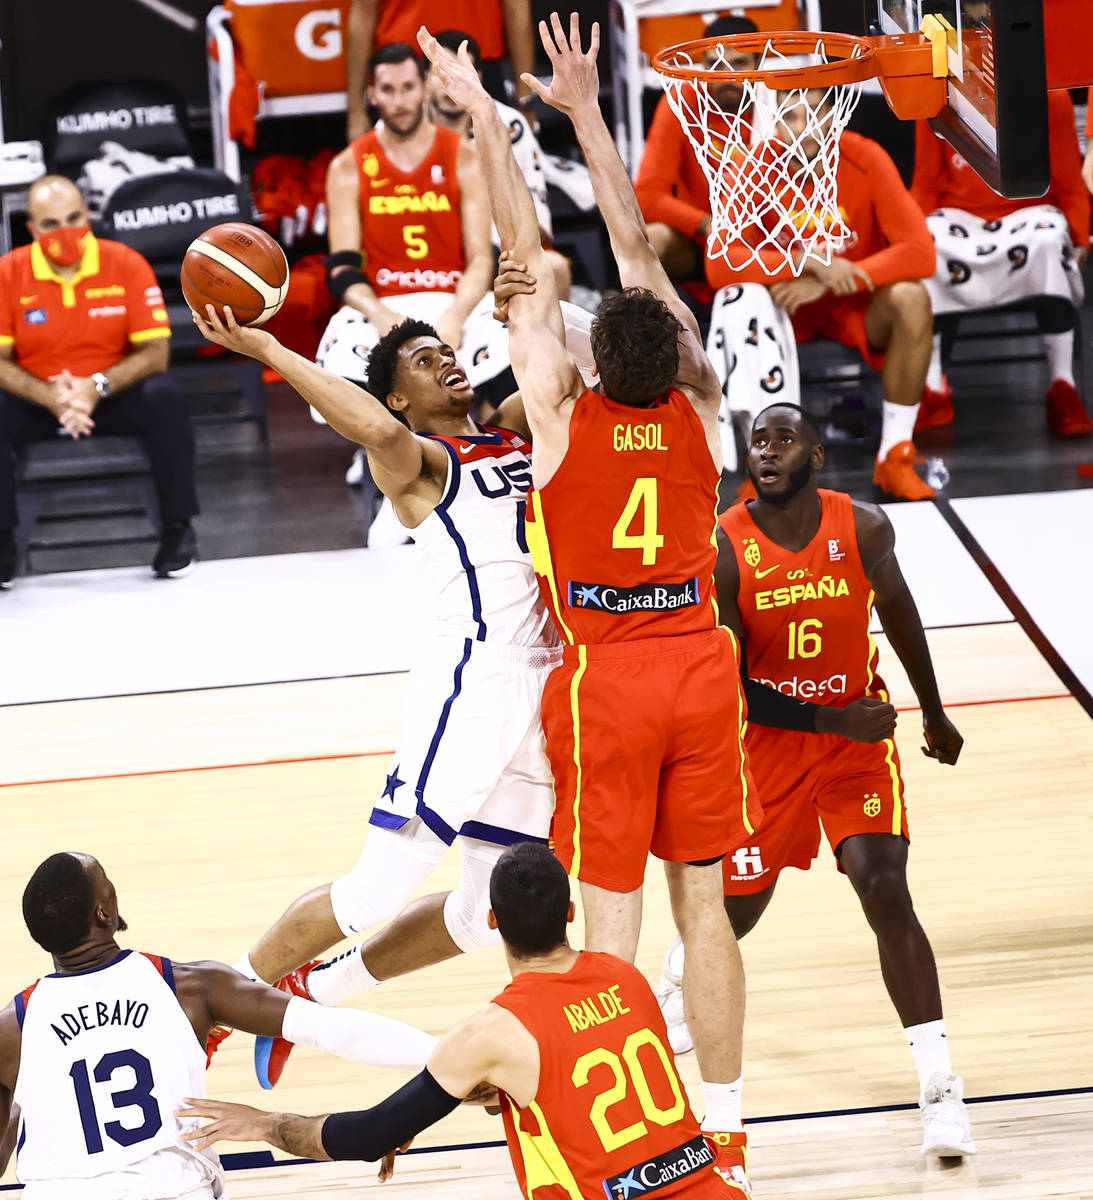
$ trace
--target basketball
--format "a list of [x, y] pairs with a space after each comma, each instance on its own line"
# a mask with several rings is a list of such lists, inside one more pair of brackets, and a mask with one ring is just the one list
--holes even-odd
[[270, 319], [280, 308], [288, 293], [288, 264], [284, 253], [277, 241], [260, 228], [239, 222], [231, 222], [215, 226], [201, 234], [189, 245], [181, 269], [181, 285], [184, 296], [191, 309], [205, 317], [205, 306], [211, 303], [223, 319], [223, 306], [230, 307], [240, 325], [260, 326]]

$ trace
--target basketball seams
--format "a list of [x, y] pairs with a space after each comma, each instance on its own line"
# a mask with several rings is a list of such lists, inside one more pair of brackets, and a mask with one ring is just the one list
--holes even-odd
[[229, 222], [209, 229], [190, 244], [182, 265], [181, 276], [184, 294], [191, 308], [201, 312], [206, 302], [215, 305], [223, 317], [223, 307], [231, 307], [240, 323], [252, 326], [262, 325], [278, 311], [287, 296], [290, 280], [287, 260], [280, 244], [262, 229], [240, 222]]
[[279, 303], [281, 292], [281, 286], [268, 283], [251, 267], [235, 258], [232, 254], [218, 246], [198, 238], [190, 245], [189, 252], [207, 257], [237, 277], [253, 289], [262, 299], [264, 307], [271, 307]]

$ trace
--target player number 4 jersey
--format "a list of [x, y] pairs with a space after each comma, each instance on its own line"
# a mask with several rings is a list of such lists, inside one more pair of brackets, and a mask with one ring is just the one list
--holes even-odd
[[841, 706], [865, 696], [888, 699], [884, 683], [876, 673], [877, 648], [869, 632], [874, 594], [863, 567], [858, 546], [851, 498], [845, 493], [819, 489], [822, 509], [819, 531], [801, 551], [792, 553], [767, 538], [752, 518], [746, 504], [737, 504], [720, 516], [720, 523], [728, 536], [737, 561], [740, 582], [737, 598], [751, 678], [801, 700]]
[[528, 538], [544, 598], [565, 641], [575, 644], [667, 637], [713, 629], [718, 624], [713, 592], [718, 471], [711, 456], [701, 421], [682, 391], [669, 391], [652, 406], [639, 410], [588, 390], [576, 400], [570, 419], [568, 449], [553, 477], [529, 496]]

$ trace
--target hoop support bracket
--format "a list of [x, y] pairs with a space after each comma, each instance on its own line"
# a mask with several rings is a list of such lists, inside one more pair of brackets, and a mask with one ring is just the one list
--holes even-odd
[[[926, 119], [937, 115], [947, 103], [947, 35], [939, 23], [939, 35], [925, 33], [888, 35], [869, 38], [877, 57], [877, 75], [886, 99], [896, 116], [902, 120]], [[938, 75], [940, 49], [942, 72]]]

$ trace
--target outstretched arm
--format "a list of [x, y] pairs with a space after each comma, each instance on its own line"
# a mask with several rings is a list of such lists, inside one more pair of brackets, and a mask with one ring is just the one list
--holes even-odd
[[283, 346], [267, 331], [238, 325], [230, 308], [225, 310], [227, 320], [222, 322], [210, 304], [204, 316], [194, 313], [194, 323], [207, 339], [237, 353], [254, 358], [275, 370], [345, 438], [366, 448], [378, 487], [393, 498], [409, 488], [432, 466], [424, 460], [434, 444], [418, 437], [379, 400], [349, 381], [336, 376]]
[[964, 739], [946, 715], [940, 698], [928, 645], [915, 602], [904, 579], [894, 552], [895, 537], [890, 521], [877, 505], [854, 502], [854, 511], [857, 536], [865, 573], [875, 593], [875, 607], [889, 641], [904, 667], [921, 706], [925, 741], [924, 754], [946, 764], [956, 764]]
[[578, 13], [572, 13], [568, 38], [557, 13], [552, 13], [550, 25], [540, 21], [540, 33], [555, 74], [548, 87], [530, 75], [524, 79], [546, 103], [569, 115], [588, 166], [599, 209], [606, 223], [623, 287], [647, 287], [664, 302], [685, 328], [680, 340], [680, 366], [676, 384], [688, 392], [705, 419], [708, 411], [714, 420], [720, 403], [720, 385], [704, 350], [698, 325], [689, 308], [679, 298], [650, 242], [635, 192], [598, 104], [599, 80], [595, 62], [599, 41], [598, 25], [592, 24], [589, 52], [582, 53]]
[[483, 1082], [503, 1087], [525, 1103], [534, 1097], [539, 1069], [537, 1047], [531, 1037], [510, 1014], [491, 1005], [447, 1033], [430, 1056], [428, 1066], [396, 1092], [371, 1109], [312, 1117], [263, 1112], [246, 1106], [211, 1100], [189, 1100], [190, 1107], [179, 1114], [182, 1118], [207, 1117], [210, 1123], [185, 1136], [201, 1150], [217, 1141], [265, 1141], [297, 1156], [334, 1160], [375, 1160], [383, 1157], [388, 1169], [396, 1147], [404, 1147], [414, 1136], [455, 1109], [465, 1096], [472, 1103], [482, 1095]]
[[565, 348], [563, 324], [552, 271], [545, 257], [533, 199], [513, 155], [509, 133], [493, 101], [483, 87], [463, 46], [456, 58], [440, 46], [423, 26], [418, 34], [418, 42], [452, 98], [471, 112], [477, 150], [486, 182], [490, 206], [502, 246], [511, 251], [539, 281], [534, 293], [514, 297], [509, 310], [510, 356], [531, 424], [538, 437], [554, 415], [583, 390], [579, 376]]

